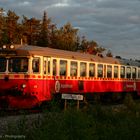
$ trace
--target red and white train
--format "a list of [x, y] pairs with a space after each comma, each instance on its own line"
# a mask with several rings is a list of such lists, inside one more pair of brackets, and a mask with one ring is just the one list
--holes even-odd
[[53, 99], [57, 95], [70, 95], [76, 97], [73, 95], [81, 95], [86, 98], [88, 95], [92, 95], [97, 94], [102, 96], [106, 94], [115, 95], [120, 95], [124, 93], [130, 93], [140, 95], [140, 63], [138, 62], [121, 59], [100, 56], [81, 53], [77, 52], [73, 52], [55, 49], [50, 48], [46, 47], [41, 47], [25, 45], [13, 45], [8, 50], [5, 45], [0, 51], [0, 108], [31, 108], [40, 104], [45, 101], [49, 101]]

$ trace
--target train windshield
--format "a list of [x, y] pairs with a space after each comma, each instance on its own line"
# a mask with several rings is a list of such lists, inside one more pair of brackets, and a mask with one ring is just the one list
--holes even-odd
[[0, 58], [0, 72], [5, 72], [6, 70], [6, 58]]
[[9, 72], [27, 72], [28, 70], [28, 58], [24, 57], [25, 58], [18, 57], [20, 58], [15, 57], [14, 58], [10, 58], [9, 61], [9, 67], [8, 65]]

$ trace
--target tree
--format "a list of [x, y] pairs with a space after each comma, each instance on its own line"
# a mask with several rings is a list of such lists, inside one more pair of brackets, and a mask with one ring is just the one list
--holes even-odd
[[85, 37], [84, 35], [82, 38], [82, 39], [81, 43], [80, 48], [84, 53], [87, 53], [96, 55], [98, 53], [102, 53], [102, 52], [106, 50], [104, 48], [99, 46], [97, 42], [93, 40], [92, 41], [88, 41]]
[[3, 33], [2, 29], [3, 31], [3, 25], [4, 27], [3, 22], [4, 24], [4, 19], [3, 15], [4, 11], [3, 8], [0, 8], [0, 40], [2, 36], [2, 31]]
[[16, 33], [16, 31], [18, 23], [19, 16], [16, 15], [16, 13], [10, 10], [9, 10], [7, 14], [6, 21], [6, 27], [7, 25], [5, 32], [9, 33], [8, 34], [8, 37], [11, 43], [18, 43], [14, 40], [17, 40], [14, 38], [17, 38]]
[[77, 35], [78, 29], [74, 29], [71, 24], [72, 23], [68, 23], [66, 24], [58, 30], [55, 32], [55, 41], [53, 47], [59, 49], [67, 50], [72, 51], [76, 51], [77, 49], [77, 37], [78, 37]]
[[113, 57], [113, 55], [111, 51], [112, 50], [108, 50], [107, 54], [105, 55], [108, 57]]
[[5, 22], [4, 13], [4, 9], [2, 8], [0, 8], [0, 46], [2, 46], [4, 42], [3, 43], [4, 37], [3, 39], [4, 34]]
[[82, 51], [82, 52], [86, 52], [88, 44], [88, 41], [85, 36], [82, 36], [82, 39], [81, 44], [80, 44], [78, 49]]
[[7, 12], [4, 12], [3, 8], [0, 8], [0, 45], [13, 43], [16, 44], [20, 44], [22, 38], [22, 40], [23, 44], [36, 45], [45, 47], [49, 47], [48, 46], [53, 48], [67, 50], [71, 51], [75, 51], [79, 50], [86, 53], [94, 54], [101, 53], [105, 50], [104, 48], [99, 46], [96, 41], [92, 40], [92, 41], [87, 40], [85, 36], [84, 35], [81, 39], [78, 35], [78, 29], [76, 29], [72, 26], [70, 22], [67, 23], [60, 28], [58, 29], [56, 25], [51, 22], [51, 18], [48, 18], [47, 14], [48, 13], [44, 11], [44, 16], [43, 14], [42, 20], [37, 19], [33, 17], [34, 18], [29, 18], [23, 15], [22, 22], [17, 22], [20, 18], [16, 13], [10, 10], [6, 13], [8, 14], [3, 14]]
[[23, 16], [22, 24], [23, 34], [22, 33], [23, 39], [27, 40], [25, 42], [27, 41], [27, 44], [32, 45], [36, 45], [37, 40], [38, 40], [40, 28], [40, 20], [39, 20], [35, 18], [30, 18], [30, 19], [25, 16]]
[[88, 44], [87, 49], [86, 51], [90, 54], [96, 54], [97, 52], [97, 48], [99, 47], [97, 43], [98, 42], [96, 42], [92, 40], [93, 41], [90, 41], [86, 44]]
[[43, 19], [42, 20], [41, 29], [39, 35], [38, 41], [37, 44], [44, 47], [50, 46], [51, 42], [51, 27], [52, 29], [51, 19], [47, 17], [47, 13], [44, 11]]

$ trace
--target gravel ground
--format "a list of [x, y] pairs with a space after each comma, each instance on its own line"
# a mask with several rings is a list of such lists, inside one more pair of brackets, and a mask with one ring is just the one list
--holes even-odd
[[41, 123], [40, 122], [40, 121], [38, 122], [38, 120], [39, 120], [44, 117], [43, 116], [41, 113], [37, 113], [37, 114], [22, 115], [14, 116], [16, 115], [12, 116], [6, 116], [0, 117], [0, 138], [4, 135], [9, 135], [7, 134], [10, 126], [12, 125], [14, 126], [16, 124], [23, 123], [21, 122], [28, 124], [29, 128], [29, 129], [33, 127], [33, 122], [37, 121], [35, 122]]

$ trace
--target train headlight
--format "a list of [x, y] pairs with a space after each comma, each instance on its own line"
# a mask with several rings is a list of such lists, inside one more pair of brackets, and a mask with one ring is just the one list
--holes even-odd
[[10, 49], [14, 49], [16, 47], [14, 45], [10, 45]]
[[22, 84], [21, 86], [22, 88], [26, 88], [26, 84]]
[[6, 45], [3, 45], [2, 48], [5, 49], [7, 48]]

